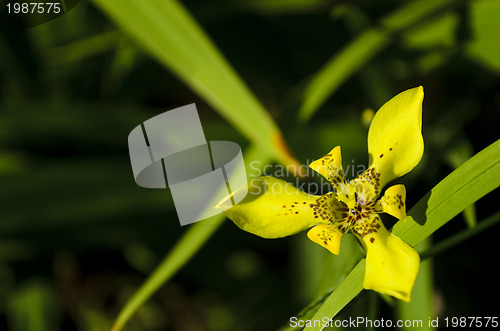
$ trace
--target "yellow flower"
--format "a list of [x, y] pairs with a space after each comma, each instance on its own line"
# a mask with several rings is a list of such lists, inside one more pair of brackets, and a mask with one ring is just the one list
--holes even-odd
[[[350, 230], [359, 240], [366, 251], [366, 268], [363, 288], [390, 295], [405, 301], [409, 301], [412, 288], [418, 271], [420, 258], [413, 248], [391, 233], [385, 228], [378, 214], [384, 212], [404, 221], [406, 217], [405, 204], [406, 193], [404, 185], [395, 185], [387, 188], [381, 199], [377, 200], [384, 186], [391, 181], [411, 171], [421, 159], [424, 146], [421, 131], [423, 88], [417, 87], [399, 94], [383, 105], [373, 118], [368, 135], [369, 168], [350, 182], [343, 176], [340, 146], [336, 147], [328, 154], [308, 165], [327, 179], [332, 185], [335, 191], [319, 196], [307, 194], [284, 181], [273, 177], [261, 177], [251, 180], [248, 184], [248, 194], [242, 202], [224, 212], [237, 226], [246, 231], [265, 238], [276, 238], [288, 236], [312, 227], [307, 234], [312, 241], [324, 247], [334, 254], [339, 254], [341, 236]], [[227, 202], [228, 196], [219, 206]]]

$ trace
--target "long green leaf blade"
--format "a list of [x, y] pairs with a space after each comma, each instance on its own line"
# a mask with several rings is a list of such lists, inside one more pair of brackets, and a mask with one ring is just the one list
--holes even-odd
[[370, 29], [364, 32], [333, 58], [315, 75], [306, 88], [303, 95], [303, 102], [299, 111], [299, 119], [302, 121], [307, 121], [335, 90], [341, 86], [343, 82], [359, 69], [371, 58], [385, 47], [390, 42], [390, 35], [380, 29]]
[[454, 171], [437, 185], [416, 204], [410, 211], [406, 222], [398, 222], [393, 229], [393, 233], [414, 247], [462, 211], [465, 207], [470, 205], [482, 197], [500, 186], [500, 140], [498, 140], [480, 152]]
[[451, 236], [436, 244], [421, 254], [421, 259], [424, 260], [425, 259], [441, 253], [458, 245], [476, 235], [482, 232], [499, 223], [500, 223], [500, 212], [496, 212], [496, 213], [482, 221], [476, 226], [472, 228], [469, 228]]
[[95, 4], [117, 24], [120, 28], [131, 36], [147, 52], [175, 74], [192, 89], [205, 99], [210, 105], [251, 141], [275, 159], [284, 164], [297, 164], [294, 158], [289, 155], [282, 138], [281, 132], [270, 116], [202, 29], [182, 5], [176, 1], [150, 0], [146, 1], [126, 0], [92, 0]]
[[[450, 220], [460, 213], [464, 208], [500, 186], [500, 139], [477, 154], [449, 175], [439, 183], [427, 194], [409, 211], [406, 223], [398, 222], [393, 229], [394, 233], [413, 246], [417, 245]], [[362, 259], [356, 267], [340, 285], [344, 291], [334, 291], [311, 320], [331, 319], [362, 290], [363, 277], [359, 276], [360, 269], [366, 261]], [[305, 328], [305, 331], [322, 330], [323, 326]]]
[[[222, 213], [203, 221], [192, 224], [179, 240], [174, 247], [158, 266], [127, 302], [119, 314], [112, 327], [112, 331], [119, 331], [142, 305], [167, 281], [189, 261], [202, 247], [212, 236], [215, 232], [223, 223], [226, 217]], [[245, 165], [247, 170], [247, 176], [249, 176], [250, 163], [252, 170], [260, 169], [270, 162], [270, 158], [254, 147], [251, 147], [245, 151], [244, 156]]]
[[112, 331], [116, 331], [121, 330], [126, 323], [143, 304], [167, 281], [196, 254], [222, 224], [225, 218], [223, 214], [219, 214], [207, 220], [192, 225], [180, 239], [172, 250], [160, 263], [158, 267], [153, 271], [147, 279], [128, 301], [119, 314], [112, 327]]
[[394, 33], [398, 32], [411, 26], [417, 22], [439, 11], [456, 3], [460, 2], [460, 0], [435, 0], [431, 1], [423, 0], [416, 0], [406, 4], [380, 21], [379, 27], [372, 27], [363, 32], [337, 54], [311, 79], [302, 96], [302, 104], [299, 110], [298, 116], [301, 121], [307, 121], [318, 109], [346, 80], [366, 63], [391, 43]]
[[[365, 270], [365, 259], [362, 259], [354, 268], [339, 286], [334, 290], [330, 296], [314, 315], [311, 320], [314, 321], [325, 321], [324, 317], [328, 317], [325, 319], [328, 321], [334, 316], [363, 290], [363, 282]], [[319, 323], [322, 324], [318, 326], [306, 327], [303, 331], [316, 330], [323, 330], [325, 323]]]

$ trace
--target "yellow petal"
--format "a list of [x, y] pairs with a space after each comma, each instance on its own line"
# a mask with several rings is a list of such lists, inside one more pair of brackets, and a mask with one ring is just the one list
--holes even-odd
[[348, 184], [343, 174], [341, 152], [340, 146], [337, 146], [323, 157], [311, 163], [309, 167], [319, 173], [329, 181], [336, 190], [337, 199], [347, 205], [352, 210], [355, 206], [356, 201], [355, 199], [354, 188]]
[[337, 227], [336, 225], [319, 224], [308, 231], [307, 235], [309, 239], [318, 244], [329, 250], [332, 254], [339, 255], [340, 244], [341, 238], [343, 234]]
[[407, 302], [410, 301], [410, 296], [419, 268], [420, 258], [417, 252], [410, 246], [387, 230], [382, 223], [378, 215], [373, 214], [371, 221], [368, 221], [366, 226], [374, 231], [361, 231], [357, 228], [356, 236], [361, 240], [366, 251], [366, 265], [364, 283], [363, 285], [365, 289], [374, 290], [380, 293], [389, 295]]
[[368, 146], [370, 161], [370, 166], [375, 169], [376, 173], [380, 173], [380, 183], [382, 187], [392, 180], [402, 176], [412, 170], [419, 162], [423, 153], [424, 145], [421, 131], [422, 109], [422, 103], [424, 95], [423, 89], [421, 86], [403, 92], [394, 97], [381, 107], [374, 117], [369, 130], [368, 139]]
[[[243, 200], [231, 208], [224, 210], [225, 215], [235, 223], [241, 229], [264, 238], [277, 238], [289, 236], [321, 223], [327, 224], [340, 218], [340, 205], [331, 192], [322, 196], [310, 195], [298, 189], [291, 184], [273, 177], [258, 177], [248, 183], [248, 193]], [[229, 203], [229, 197], [219, 203], [218, 207], [225, 209], [224, 203]]]
[[406, 221], [406, 208], [405, 204], [406, 194], [405, 186], [400, 184], [389, 187], [386, 191], [383, 197], [377, 202], [376, 207], [376, 212], [384, 212], [389, 214], [401, 220]]

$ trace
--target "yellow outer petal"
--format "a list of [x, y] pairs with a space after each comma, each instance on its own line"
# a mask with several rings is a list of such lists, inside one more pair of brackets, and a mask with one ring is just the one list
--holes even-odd
[[368, 147], [370, 159], [370, 166], [375, 168], [376, 172], [380, 174], [382, 187], [392, 180], [402, 176], [412, 170], [419, 162], [423, 154], [424, 145], [421, 132], [422, 110], [422, 105], [424, 94], [422, 86], [402, 92], [394, 97], [381, 107], [374, 117], [369, 130], [368, 139]]
[[341, 238], [343, 234], [335, 225], [319, 224], [308, 231], [307, 235], [309, 239], [327, 249], [333, 254], [338, 255], [339, 253]]
[[314, 170], [320, 174], [325, 178], [330, 181], [335, 178], [344, 179], [342, 167], [341, 149], [340, 146], [336, 146], [329, 153], [317, 160], [309, 164], [309, 167]]
[[354, 189], [350, 184], [349, 186], [343, 174], [341, 152], [340, 146], [336, 146], [327, 154], [321, 158], [311, 163], [309, 167], [319, 173], [329, 181], [336, 190], [336, 196], [338, 200], [346, 204], [352, 210], [355, 206], [356, 201], [355, 198]]
[[383, 197], [378, 201], [376, 206], [377, 212], [384, 212], [389, 214], [403, 221], [407, 220], [406, 219], [406, 208], [405, 204], [406, 194], [405, 185], [400, 184], [389, 187]]
[[420, 262], [420, 258], [417, 252], [410, 246], [387, 230], [381, 222], [378, 215], [373, 215], [373, 218], [380, 226], [377, 230], [362, 237], [358, 236], [366, 250], [366, 265], [364, 283], [363, 285], [365, 289], [374, 290], [380, 293], [389, 295], [407, 302], [410, 301], [410, 296], [418, 271]]
[[[225, 215], [235, 223], [241, 229], [264, 238], [278, 238], [292, 235], [318, 224], [322, 223], [326, 224], [337, 218], [338, 211], [334, 207], [339, 204], [331, 193], [321, 196], [310, 195], [298, 189], [291, 184], [273, 177], [258, 177], [248, 182], [248, 193], [242, 201], [233, 207], [224, 210]], [[230, 198], [226, 198], [217, 205], [221, 207]]]

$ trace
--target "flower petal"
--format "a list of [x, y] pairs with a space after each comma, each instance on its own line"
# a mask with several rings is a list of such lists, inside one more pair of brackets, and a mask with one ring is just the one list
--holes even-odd
[[389, 214], [401, 220], [406, 221], [406, 210], [405, 206], [406, 192], [404, 185], [399, 184], [389, 187], [386, 191], [383, 197], [377, 202], [376, 207], [376, 212], [384, 212]]
[[[243, 200], [231, 208], [224, 210], [225, 215], [235, 223], [241, 229], [264, 238], [278, 238], [292, 235], [320, 223], [326, 224], [339, 219], [339, 204], [331, 192], [322, 196], [310, 195], [298, 189], [291, 184], [273, 177], [258, 177], [248, 182], [248, 193]], [[224, 209], [224, 204], [228, 202], [229, 197], [219, 203], [218, 207]]]
[[343, 174], [341, 152], [340, 146], [337, 146], [323, 157], [311, 163], [309, 167], [319, 173], [329, 181], [336, 190], [336, 195], [338, 200], [346, 204], [352, 210], [355, 206], [356, 201], [355, 199], [354, 188], [348, 184]]
[[422, 110], [422, 103], [424, 95], [423, 89], [421, 86], [403, 92], [394, 97], [381, 107], [374, 117], [369, 130], [368, 139], [368, 146], [370, 161], [370, 166], [374, 168], [376, 172], [380, 174], [380, 179], [382, 187], [392, 180], [402, 176], [412, 170], [419, 162], [423, 153], [424, 145], [421, 132]]
[[360, 235], [359, 229], [355, 232], [356, 236], [360, 239], [366, 251], [366, 265], [364, 283], [363, 285], [365, 289], [374, 290], [380, 293], [387, 294], [407, 302], [410, 301], [410, 296], [419, 268], [420, 258], [417, 252], [410, 246], [387, 230], [382, 223], [378, 215], [373, 214], [371, 221], [366, 222], [374, 231]]
[[319, 224], [314, 227], [308, 231], [307, 235], [309, 239], [327, 249], [333, 254], [338, 255], [340, 247], [340, 243], [343, 233], [338, 229], [336, 225]]

